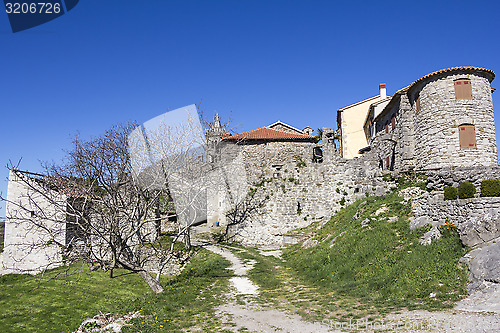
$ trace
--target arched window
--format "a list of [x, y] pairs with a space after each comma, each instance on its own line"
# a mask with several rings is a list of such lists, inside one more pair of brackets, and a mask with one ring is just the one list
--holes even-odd
[[462, 149], [473, 148], [477, 148], [476, 144], [476, 140], [475, 129], [474, 125], [468, 124], [464, 124], [459, 126], [459, 134], [460, 148]]
[[455, 93], [456, 100], [463, 99], [472, 99], [472, 92], [471, 81], [468, 79], [459, 79], [454, 81]]

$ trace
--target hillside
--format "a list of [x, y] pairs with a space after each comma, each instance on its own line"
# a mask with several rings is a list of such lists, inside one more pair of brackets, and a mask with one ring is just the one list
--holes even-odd
[[455, 226], [449, 222], [441, 228], [442, 237], [428, 245], [421, 245], [419, 240], [431, 227], [425, 227], [410, 232], [409, 221], [411, 210], [411, 201], [405, 202], [398, 194], [400, 187], [385, 196], [365, 198], [357, 201], [342, 210], [323, 226], [314, 225], [300, 231], [310, 235], [306, 241], [286, 249], [284, 255], [288, 265], [297, 271], [305, 279], [315, 286], [358, 298], [363, 301], [384, 308], [400, 307], [433, 309], [451, 306], [466, 295], [467, 268], [459, 266], [459, 260], [468, 250], [462, 246]]

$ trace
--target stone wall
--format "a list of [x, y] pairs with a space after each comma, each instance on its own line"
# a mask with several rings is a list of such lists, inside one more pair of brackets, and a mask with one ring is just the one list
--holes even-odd
[[[240, 150], [249, 188], [253, 186], [259, 198], [265, 198], [265, 204], [234, 231], [244, 244], [257, 244], [280, 245], [287, 241], [289, 232], [297, 228], [304, 227], [317, 220], [327, 220], [341, 208], [368, 194], [383, 195], [387, 190], [389, 185], [383, 181], [374, 155], [369, 153], [360, 158], [346, 160], [337, 155], [330, 156], [321, 163], [313, 163], [312, 158], [312, 148], [317, 145], [310, 143], [285, 142], [270, 142], [266, 143], [229, 146], [233, 155]], [[216, 208], [210, 213], [219, 217], [220, 225], [225, 225], [223, 215], [231, 206], [227, 200], [221, 203], [221, 198], [228, 198], [226, 193], [208, 195], [214, 203], [210, 206]]]
[[410, 225], [412, 229], [428, 225], [435, 227], [442, 225], [447, 221], [456, 224], [461, 239], [464, 244], [470, 247], [476, 247], [500, 237], [500, 198], [477, 197], [468, 199], [444, 200], [444, 196], [442, 191], [435, 191], [430, 193], [426, 192], [413, 199], [412, 208], [414, 214], [414, 218]]
[[446, 186], [451, 186], [458, 187], [459, 184], [465, 181], [472, 182], [476, 187], [478, 194], [480, 191], [481, 180], [500, 179], [500, 166], [489, 167], [479, 166], [477, 167], [449, 167], [437, 170], [429, 170], [424, 173], [428, 177], [427, 182], [427, 188], [430, 190], [442, 190]]

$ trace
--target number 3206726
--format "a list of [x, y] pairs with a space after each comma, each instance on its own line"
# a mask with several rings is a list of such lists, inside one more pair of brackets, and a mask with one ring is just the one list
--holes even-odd
[[60, 3], [47, 3], [42, 2], [38, 3], [5, 3], [6, 9], [6, 14], [25, 14], [29, 13], [34, 14], [38, 13], [39, 14], [53, 14], [53, 13], [57, 14], [61, 12], [61, 7]]

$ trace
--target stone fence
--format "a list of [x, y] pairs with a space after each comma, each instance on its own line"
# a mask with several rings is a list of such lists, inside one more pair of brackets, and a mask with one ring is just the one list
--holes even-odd
[[442, 191], [424, 192], [423, 192], [412, 200], [412, 209], [414, 214], [414, 218], [410, 225], [411, 229], [429, 225], [436, 227], [444, 224], [447, 220], [457, 225], [458, 232], [463, 243], [470, 247], [476, 247], [500, 237], [500, 197], [478, 197], [466, 199], [444, 200], [444, 195]]
[[478, 166], [476, 167], [445, 168], [438, 170], [427, 170], [423, 172], [427, 177], [427, 188], [430, 190], [442, 190], [446, 186], [451, 186], [458, 187], [459, 184], [465, 181], [472, 182], [476, 187], [479, 193], [480, 186], [482, 180], [496, 179], [500, 179], [500, 166], [492, 167]]

